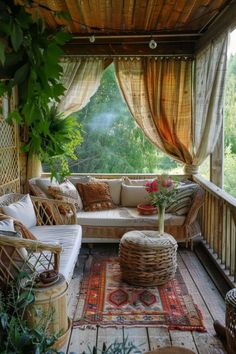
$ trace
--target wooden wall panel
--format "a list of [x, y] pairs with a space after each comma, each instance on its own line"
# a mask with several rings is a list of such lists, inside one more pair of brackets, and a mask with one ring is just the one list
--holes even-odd
[[16, 100], [16, 92], [15, 90], [11, 99], [5, 97], [0, 98], [0, 107], [2, 108], [0, 114], [0, 195], [5, 194], [11, 192], [18, 192], [20, 189], [19, 157], [19, 144], [18, 129], [16, 125], [17, 124], [9, 125], [6, 121], [7, 112], [14, 109]]

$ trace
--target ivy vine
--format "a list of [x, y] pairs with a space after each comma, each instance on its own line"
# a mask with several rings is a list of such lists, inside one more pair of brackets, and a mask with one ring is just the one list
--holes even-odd
[[[67, 158], [75, 158], [73, 153], [75, 148], [81, 141], [80, 126], [74, 117], [65, 118], [57, 112], [56, 106], [65, 90], [61, 82], [62, 68], [60, 64], [60, 58], [63, 54], [62, 47], [72, 36], [61, 28], [57, 31], [53, 32], [46, 28], [43, 19], [34, 14], [33, 18], [26, 10], [27, 6], [17, 5], [11, 0], [7, 2], [0, 0], [0, 77], [5, 80], [0, 80], [0, 96], [11, 95], [14, 86], [18, 86], [19, 103], [16, 109], [9, 114], [8, 122], [16, 121], [20, 126], [27, 127], [27, 138], [22, 147], [22, 151], [37, 155], [41, 161], [46, 162], [50, 165], [53, 176], [60, 178], [69, 173]], [[33, 2], [28, 0], [28, 4]]]

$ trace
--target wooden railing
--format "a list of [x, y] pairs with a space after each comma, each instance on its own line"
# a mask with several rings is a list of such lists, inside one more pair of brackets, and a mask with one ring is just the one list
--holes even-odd
[[205, 202], [200, 212], [199, 219], [202, 231], [202, 233], [206, 246], [213, 255], [215, 259], [224, 271], [233, 285], [236, 283], [236, 199], [199, 175], [194, 177], [194, 181], [201, 185], [204, 189], [206, 193], [205, 198]]

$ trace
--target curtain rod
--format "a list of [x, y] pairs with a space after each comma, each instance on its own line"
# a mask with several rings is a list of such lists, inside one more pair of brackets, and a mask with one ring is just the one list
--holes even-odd
[[133, 38], [162, 38], [181, 37], [200, 37], [204, 34], [200, 33], [187, 33], [167, 34], [139, 34], [127, 35], [129, 34], [123, 35], [101, 35], [97, 33], [92, 33], [92, 32], [88, 35], [75, 35], [71, 38], [76, 39], [84, 39], [88, 38], [89, 39], [92, 35], [96, 37], [98, 39], [106, 39]]
[[174, 57], [179, 58], [183, 57], [190, 58], [194, 58], [195, 56], [194, 54], [190, 53], [183, 53], [179, 54], [135, 54], [106, 54], [108, 55], [100, 54], [66, 54], [61, 58], [76, 57], [83, 57], [92, 58], [96, 57], [101, 58], [105, 58], [128, 57], [136, 58], [145, 57]]

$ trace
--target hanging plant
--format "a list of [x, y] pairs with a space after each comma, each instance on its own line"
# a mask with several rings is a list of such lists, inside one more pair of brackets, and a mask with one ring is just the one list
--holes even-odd
[[[75, 139], [77, 144], [81, 141], [79, 130], [79, 126], [75, 119], [65, 118], [61, 124], [57, 123], [57, 130], [53, 125], [56, 111], [55, 106], [59, 101], [65, 89], [61, 83], [62, 68], [59, 63], [60, 58], [63, 54], [62, 46], [72, 37], [62, 29], [54, 33], [45, 28], [44, 24], [41, 18], [34, 16], [34, 18], [25, 10], [26, 6], [16, 5], [11, 0], [7, 2], [0, 0], [0, 75], [5, 80], [0, 82], [0, 96], [6, 94], [11, 95], [12, 88], [17, 85], [19, 98], [19, 103], [16, 109], [9, 114], [8, 121], [10, 124], [14, 119], [21, 127], [27, 127], [28, 132], [26, 141], [22, 147], [23, 151], [36, 154], [42, 161], [50, 164], [53, 169], [60, 164], [54, 162], [59, 160], [63, 161], [62, 169], [51, 171], [54, 176], [64, 175], [66, 168], [68, 172], [67, 156], [73, 158], [72, 150], [74, 146], [70, 139]], [[32, 4], [32, 1], [28, 1], [27, 4]], [[66, 135], [65, 129], [69, 129]], [[60, 141], [56, 142], [59, 137]]]

